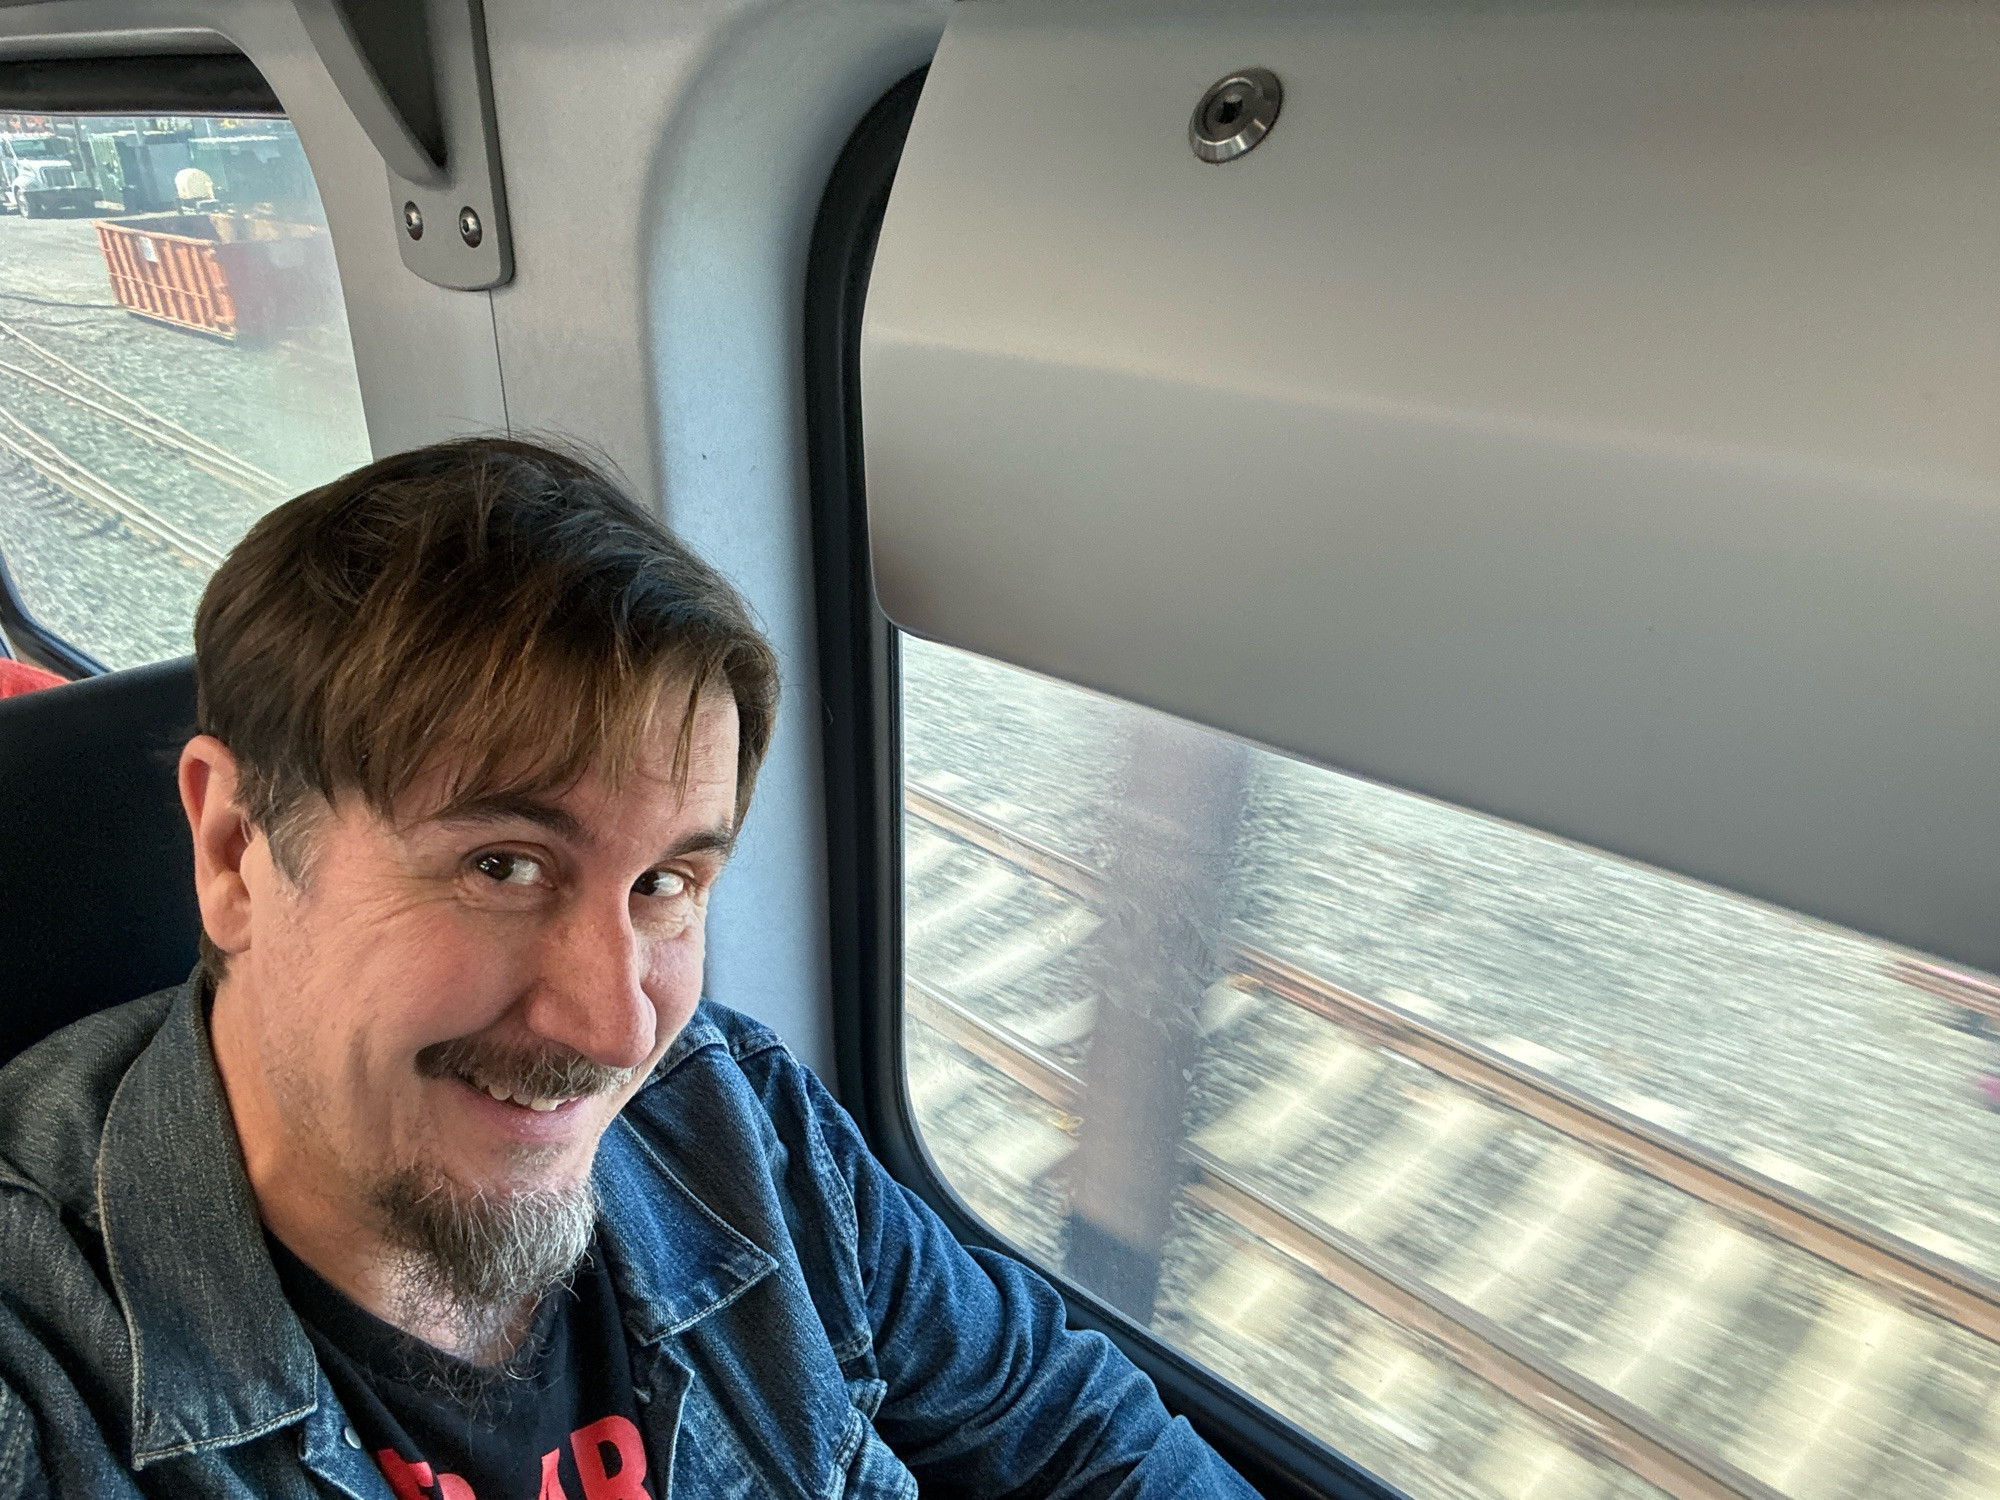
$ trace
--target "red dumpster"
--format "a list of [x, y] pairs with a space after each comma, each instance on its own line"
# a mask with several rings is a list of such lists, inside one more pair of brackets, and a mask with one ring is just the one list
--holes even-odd
[[337, 281], [325, 232], [314, 226], [248, 215], [160, 213], [97, 221], [95, 225], [116, 302], [139, 316], [223, 338], [262, 342], [292, 328], [323, 321], [329, 314]]

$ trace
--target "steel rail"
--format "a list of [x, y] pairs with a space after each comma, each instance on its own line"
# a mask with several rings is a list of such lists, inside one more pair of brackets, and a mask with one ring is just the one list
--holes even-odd
[[1091, 904], [1102, 899], [1103, 881], [1099, 875], [1081, 863], [1046, 846], [1005, 829], [991, 819], [936, 792], [906, 782], [905, 797], [906, 807], [919, 817]]
[[1270, 955], [1244, 947], [1237, 952], [1237, 972], [1275, 996], [1285, 999], [1556, 1130], [1870, 1284], [1896, 1302], [1948, 1320], [1990, 1342], [2000, 1340], [2000, 1288], [1978, 1273], [1917, 1247], [1695, 1144], [1380, 1001], [1364, 998]]
[[[1578, 1449], [1602, 1455], [1678, 1500], [1782, 1500], [1777, 1492], [1704, 1448], [1686, 1442], [1637, 1407], [1547, 1358], [1502, 1327], [1399, 1268], [1352, 1237], [1289, 1209], [1237, 1175], [1226, 1163], [1197, 1146], [1183, 1145], [1182, 1158], [1193, 1169], [1186, 1195], [1387, 1320], [1442, 1350], [1454, 1363], [1555, 1427]], [[1041, 1049], [920, 980], [908, 980], [905, 994], [910, 1015], [1065, 1114], [1080, 1113], [1084, 1086], [1076, 1075]]]
[[41, 358], [134, 410], [144, 420], [176, 438], [188, 448], [201, 450], [239, 473], [243, 479], [281, 496], [288, 493], [288, 487], [278, 477], [151, 409], [127, 393], [93, 375], [44, 347], [5, 321], [0, 321], [0, 334], [15, 340]]
[[222, 561], [222, 551], [130, 495], [85, 466], [38, 429], [23, 421], [16, 413], [0, 407], [0, 418], [15, 428], [30, 444], [27, 448], [16, 442], [12, 446], [43, 474], [74, 495], [103, 506], [188, 559], [211, 570]]
[[1079, 1113], [1085, 1087], [1078, 1076], [1030, 1042], [1007, 1029], [980, 1016], [921, 979], [905, 979], [906, 1011], [923, 1021], [931, 1029], [1009, 1077], [1052, 1106], [1072, 1116]]
[[[1369, 999], [1247, 945], [1235, 952], [1234, 971], [1274, 995], [1476, 1091], [1862, 1280], [1897, 1302], [1938, 1316], [1991, 1342], [2000, 1342], [2000, 1284], [1602, 1102], [1383, 1002]], [[1102, 899], [1102, 879], [1076, 862], [1012, 833], [985, 816], [930, 791], [912, 788], [906, 802], [914, 814], [1093, 903]]]
[[52, 484], [81, 500], [112, 512], [138, 531], [211, 572], [220, 565], [224, 554], [88, 470], [46, 437], [10, 411], [0, 407], [0, 421], [15, 428], [26, 442], [0, 431], [0, 445], [19, 456]]
[[271, 500], [281, 493], [262, 481], [246, 477], [231, 464], [173, 435], [158, 430], [140, 419], [114, 410], [47, 377], [10, 362], [0, 361], [0, 372], [45, 388], [54, 394], [120, 424], [231, 486], [258, 499]]
[[1398, 1327], [1443, 1350], [1451, 1360], [1556, 1428], [1579, 1450], [1599, 1454], [1678, 1500], [1782, 1500], [1780, 1493], [1702, 1446], [1690, 1443], [1633, 1404], [1541, 1354], [1496, 1323], [1404, 1271], [1353, 1238], [1296, 1213], [1236, 1176], [1221, 1162], [1192, 1146], [1186, 1152], [1198, 1175], [1187, 1191], [1190, 1199], [1218, 1213]]

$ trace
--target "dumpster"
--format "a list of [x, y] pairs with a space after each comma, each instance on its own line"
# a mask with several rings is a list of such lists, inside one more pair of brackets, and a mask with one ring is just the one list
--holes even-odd
[[97, 221], [95, 226], [116, 301], [134, 315], [226, 339], [263, 343], [291, 329], [327, 320], [337, 283], [326, 234], [316, 226], [239, 214], [157, 213]]

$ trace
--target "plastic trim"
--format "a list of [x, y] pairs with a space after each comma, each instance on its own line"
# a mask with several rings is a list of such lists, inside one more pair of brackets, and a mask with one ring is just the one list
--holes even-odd
[[[925, 1200], [961, 1241], [1019, 1256], [968, 1212], [936, 1172], [916, 1132], [902, 1064], [899, 671], [896, 634], [877, 602], [869, 559], [860, 402], [860, 328], [870, 271], [893, 177], [925, 77], [921, 70], [894, 86], [854, 129], [829, 178], [814, 229], [806, 276], [804, 338], [806, 407], [823, 729], [836, 1090], [886, 1169]], [[1063, 1290], [1072, 1325], [1104, 1331], [1155, 1382], [1163, 1399], [1267, 1496], [1392, 1500], [1399, 1492], [1339, 1458], [1314, 1439], [1041, 1266], [1035, 1268]]]
[[216, 114], [283, 117], [285, 111], [257, 66], [240, 53], [164, 53], [147, 55], [74, 57], [0, 61], [0, 110], [61, 114]]

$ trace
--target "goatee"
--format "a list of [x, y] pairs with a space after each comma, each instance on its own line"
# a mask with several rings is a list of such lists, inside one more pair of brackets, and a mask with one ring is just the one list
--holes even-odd
[[598, 1215], [597, 1195], [588, 1176], [568, 1187], [531, 1189], [501, 1194], [464, 1188], [437, 1173], [412, 1166], [388, 1178], [374, 1195], [390, 1243], [401, 1253], [396, 1294], [403, 1314], [459, 1328], [464, 1348], [488, 1349], [543, 1295], [570, 1277], [590, 1247]]

